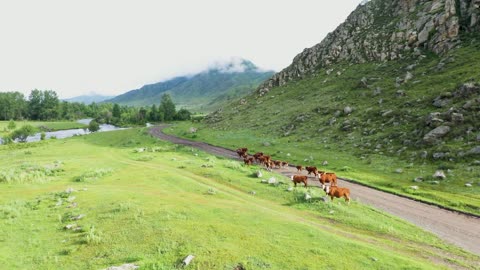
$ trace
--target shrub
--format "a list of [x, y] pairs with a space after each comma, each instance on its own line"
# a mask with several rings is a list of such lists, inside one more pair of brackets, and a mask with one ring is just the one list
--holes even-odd
[[8, 129], [10, 130], [14, 130], [16, 127], [16, 125], [14, 121], [12, 120], [11, 119], [8, 125]]
[[112, 173], [114, 171], [111, 169], [96, 169], [98, 170], [90, 171], [86, 172], [81, 175], [74, 178], [74, 181], [79, 182], [83, 182], [87, 181], [96, 180], [102, 177]]
[[89, 124], [88, 128], [90, 132], [95, 132], [99, 130], [100, 128], [99, 123], [94, 120], [92, 120]]
[[16, 130], [11, 134], [11, 138], [14, 140], [18, 140], [20, 142], [26, 142], [27, 137], [35, 134], [35, 129], [33, 126], [29, 125], [26, 125]]

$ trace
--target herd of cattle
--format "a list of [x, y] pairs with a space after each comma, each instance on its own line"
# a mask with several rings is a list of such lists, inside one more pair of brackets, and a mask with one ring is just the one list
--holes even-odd
[[[337, 187], [337, 177], [335, 173], [330, 172], [320, 171], [314, 166], [306, 166], [307, 175], [292, 175], [291, 178], [295, 186], [300, 183], [304, 183], [304, 187], [308, 187], [308, 176], [313, 174], [314, 178], [319, 180], [322, 188], [331, 199], [332, 201], [334, 197], [340, 198], [344, 197], [346, 202], [350, 202], [350, 192], [348, 188]], [[267, 170], [271, 170], [275, 168], [281, 168], [289, 166], [289, 163], [285, 161], [272, 160], [270, 156], [260, 152], [258, 152], [251, 156], [248, 153], [248, 148], [238, 148], [236, 152], [240, 158], [243, 158], [245, 165], [259, 164], [265, 166]], [[297, 164], [296, 168], [299, 173], [303, 172], [304, 167]]]

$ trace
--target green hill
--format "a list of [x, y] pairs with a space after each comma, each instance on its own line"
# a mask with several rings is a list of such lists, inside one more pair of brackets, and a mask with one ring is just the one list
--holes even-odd
[[139, 89], [133, 90], [106, 101], [107, 102], [117, 103], [126, 105], [143, 106], [155, 104], [159, 103], [161, 96], [165, 93], [169, 93], [172, 97], [177, 106], [187, 108], [193, 110], [206, 112], [214, 110], [221, 107], [224, 103], [252, 92], [258, 85], [273, 74], [273, 72], [259, 70], [252, 62], [242, 59], [239, 63], [234, 62], [224, 65], [211, 68], [209, 70], [187, 77], [188, 76], [177, 77], [167, 81], [144, 86]]
[[[275, 151], [277, 157], [304, 163], [318, 164], [325, 160], [337, 165], [328, 168], [373, 186], [470, 212], [480, 213], [480, 184], [479, 180], [480, 152], [480, 24], [474, 20], [479, 13], [479, 7], [467, 1], [435, 1], [373, 0], [357, 8], [348, 19], [319, 44], [300, 53], [289, 66], [266, 81], [253, 93], [209, 115], [204, 128], [208, 130], [194, 135], [199, 139], [228, 146], [244, 145], [269, 152]], [[446, 178], [437, 179], [432, 176], [436, 170], [444, 171]], [[409, 185], [420, 185], [419, 192], [409, 189]]]

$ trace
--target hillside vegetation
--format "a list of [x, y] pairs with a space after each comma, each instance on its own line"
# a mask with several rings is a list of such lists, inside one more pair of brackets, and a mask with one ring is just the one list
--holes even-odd
[[[288, 160], [302, 164], [314, 164], [318, 166], [326, 159], [329, 163], [327, 169], [370, 185], [472, 213], [480, 214], [480, 158], [478, 150], [480, 143], [480, 88], [476, 82], [480, 81], [480, 45], [471, 37], [472, 44], [459, 49], [444, 57], [429, 54], [424, 57], [384, 63], [344, 64], [333, 65], [328, 69], [321, 69], [310, 77], [273, 88], [265, 95], [252, 94], [208, 116], [206, 124], [198, 125], [198, 132], [192, 135], [187, 132], [191, 124], [182, 124], [173, 132], [178, 135], [232, 148], [244, 145], [256, 150], [272, 153], [275, 158]], [[449, 126], [450, 132], [432, 140], [426, 135], [439, 126]], [[444, 171], [446, 179], [437, 179], [432, 176], [438, 170]], [[416, 191], [409, 189], [416, 184], [420, 189]], [[408, 73], [411, 78], [404, 80]]]
[[[347, 205], [343, 202], [325, 203], [319, 198], [324, 195], [317, 188], [297, 188], [292, 192], [286, 192], [289, 182], [281, 176], [265, 173], [264, 178], [274, 177], [285, 183], [275, 186], [260, 183], [260, 179], [251, 176], [257, 168], [246, 168], [238, 162], [212, 156], [187, 147], [180, 147], [151, 138], [144, 129], [132, 129], [35, 143], [0, 146], [0, 263], [6, 269], [99, 269], [131, 262], [145, 269], [176, 269], [187, 254], [196, 255], [189, 269], [232, 269], [240, 264], [247, 269], [314, 269], [331, 268], [354, 269], [443, 269], [451, 267], [462, 269], [478, 267], [479, 258], [444, 243], [434, 236], [406, 222], [357, 202]], [[305, 192], [309, 192], [314, 199], [308, 202], [304, 200]]]
[[189, 134], [189, 125], [179, 125], [172, 133], [232, 148], [245, 146], [274, 154], [276, 158], [303, 164], [321, 165], [326, 160], [330, 165], [326, 169], [371, 186], [478, 215], [480, 211], [480, 22], [480, 6], [477, 0], [372, 0], [362, 2], [347, 19], [318, 44], [299, 53], [290, 65], [261, 84], [255, 92], [229, 104], [210, 114], [195, 134]]

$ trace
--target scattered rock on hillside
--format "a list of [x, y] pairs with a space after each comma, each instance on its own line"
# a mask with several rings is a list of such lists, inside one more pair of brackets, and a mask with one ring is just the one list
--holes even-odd
[[326, 161], [326, 160], [322, 162], [322, 166], [327, 166], [329, 164], [328, 161]]
[[460, 113], [452, 113], [450, 116], [452, 122], [457, 123], [455, 124], [463, 123], [464, 121], [464, 115]]
[[197, 132], [197, 128], [193, 127], [190, 127], [189, 129], [189, 133], [196, 133]]
[[472, 83], [465, 83], [456, 90], [453, 94], [454, 97], [466, 98], [474, 94], [479, 93], [480, 93], [480, 86], [476, 84]]
[[435, 127], [437, 127], [443, 124], [445, 120], [441, 119], [441, 113], [439, 112], [433, 112], [428, 115], [425, 120], [425, 124], [428, 126]]
[[410, 188], [414, 190], [418, 190], [420, 188], [417, 186], [410, 186]]
[[393, 114], [393, 110], [388, 110], [382, 113], [382, 117], [386, 117], [390, 115], [392, 112]]
[[308, 201], [312, 199], [311, 194], [310, 196], [307, 192], [304, 197], [305, 200]]
[[346, 106], [343, 111], [345, 115], [348, 115], [352, 113], [353, 112], [353, 108], [349, 106]]
[[269, 184], [273, 185], [277, 183], [277, 182], [276, 178], [272, 177], [270, 179], [269, 177], [268, 184]]
[[410, 72], [408, 70], [405, 76], [404, 82], [408, 82], [410, 80], [414, 78], [413, 74]]
[[447, 105], [451, 103], [451, 101], [450, 99], [446, 99], [441, 97], [436, 97], [438, 98], [435, 98], [432, 104], [434, 106], [438, 108], [442, 108], [447, 106]]
[[71, 230], [77, 227], [77, 224], [68, 224], [64, 226], [64, 229], [67, 230]]
[[381, 94], [382, 93], [382, 89], [380, 87], [376, 87], [373, 91], [373, 96], [376, 96]]
[[106, 270], [134, 270], [140, 268], [137, 265], [128, 263], [129, 264], [125, 264], [118, 266], [111, 266], [105, 269]]
[[472, 187], [472, 184], [470, 183], [466, 183], [465, 186], [468, 187]]
[[70, 187], [66, 189], [65, 192], [69, 194], [75, 191], [73, 188]]
[[477, 146], [473, 148], [466, 153], [468, 155], [480, 155], [480, 146]]
[[440, 139], [450, 132], [450, 127], [448, 126], [439, 126], [428, 133], [423, 137], [423, 141], [428, 144], [434, 144], [438, 143]]
[[437, 170], [433, 175], [434, 178], [441, 179], [445, 179], [446, 177], [445, 173], [441, 170]]
[[424, 178], [423, 180], [423, 177], [417, 177], [412, 181], [419, 183], [419, 182], [423, 182]]
[[432, 157], [437, 160], [439, 159], [443, 159], [448, 156], [448, 153], [438, 152], [437, 153], [433, 153]]
[[293, 191], [294, 188], [291, 186], [290, 185], [287, 189], [288, 192], [289, 190], [289, 192]]
[[261, 178], [263, 175], [261, 171], [257, 171], [256, 173], [256, 177], [259, 178]]
[[395, 173], [400, 174], [404, 173], [403, 172], [403, 169], [401, 168], [399, 168], [395, 170]]
[[74, 216], [69, 219], [73, 220], [78, 220], [82, 219], [87, 215], [83, 214], [79, 214], [81, 215]]
[[268, 142], [263, 142], [263, 146], [268, 147], [272, 145]]
[[477, 133], [476, 140], [477, 141], [479, 141], [480, 143], [480, 132], [478, 135]]

